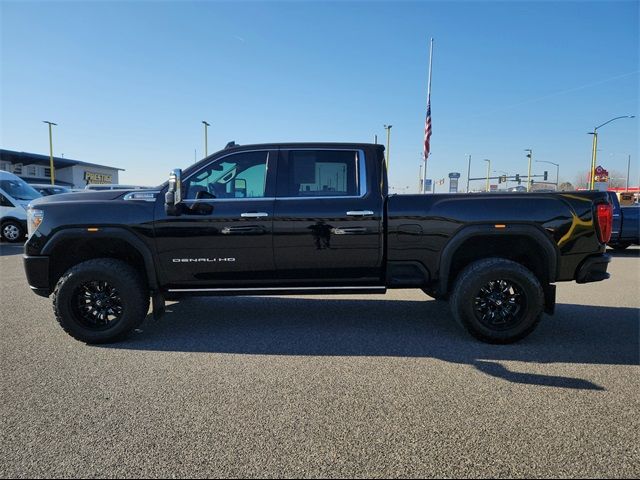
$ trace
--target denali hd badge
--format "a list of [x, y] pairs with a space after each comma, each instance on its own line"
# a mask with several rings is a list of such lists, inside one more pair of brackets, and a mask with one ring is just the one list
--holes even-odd
[[171, 260], [175, 263], [208, 263], [229, 262], [234, 262], [237, 260], [231, 256], [226, 258], [175, 258]]

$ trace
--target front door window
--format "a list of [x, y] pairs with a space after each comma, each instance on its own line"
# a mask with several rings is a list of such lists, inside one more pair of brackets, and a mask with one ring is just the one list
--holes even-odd
[[185, 193], [184, 198], [188, 200], [210, 199], [249, 198], [262, 198], [266, 196], [266, 180], [267, 176], [268, 152], [244, 152], [225, 157], [213, 163], [188, 179], [183, 186]]

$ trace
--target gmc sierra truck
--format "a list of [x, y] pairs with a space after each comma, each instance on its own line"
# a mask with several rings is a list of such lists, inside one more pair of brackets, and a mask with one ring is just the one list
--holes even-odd
[[609, 257], [604, 250], [612, 230], [612, 206], [605, 192], [406, 195], [388, 195], [384, 150], [380, 145], [333, 143], [272, 144], [239, 146], [232, 144], [182, 171], [174, 169], [167, 182], [154, 190], [110, 191], [63, 194], [34, 200], [28, 210], [29, 239], [26, 243], [24, 261], [28, 282], [35, 294], [53, 297], [54, 316], [65, 331], [82, 342], [101, 343], [119, 340], [145, 320], [151, 300], [153, 317], [163, 313], [165, 301], [192, 295], [377, 294], [396, 288], [418, 288], [433, 298], [450, 301], [453, 317], [477, 339], [494, 343], [515, 342], [532, 332], [545, 312], [551, 314], [555, 305], [555, 282], [593, 282], [606, 279]]

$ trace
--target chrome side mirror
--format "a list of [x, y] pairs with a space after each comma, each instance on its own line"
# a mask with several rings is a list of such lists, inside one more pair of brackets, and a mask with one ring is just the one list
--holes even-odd
[[174, 216], [179, 215], [179, 206], [182, 200], [181, 188], [182, 184], [181, 177], [182, 172], [181, 169], [175, 169], [170, 173], [168, 190], [165, 196], [165, 210], [168, 215], [172, 215]]

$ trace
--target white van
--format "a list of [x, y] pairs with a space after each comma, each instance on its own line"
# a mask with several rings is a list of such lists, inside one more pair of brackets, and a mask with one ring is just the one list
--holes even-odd
[[4, 241], [17, 242], [23, 240], [27, 232], [26, 223], [26, 209], [30, 201], [40, 197], [42, 195], [20, 178], [13, 174], [5, 171], [0, 171], [0, 235]]

